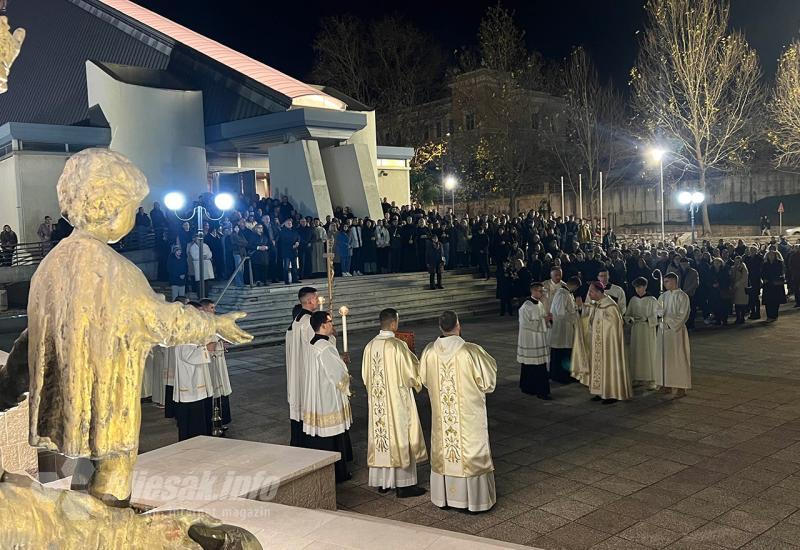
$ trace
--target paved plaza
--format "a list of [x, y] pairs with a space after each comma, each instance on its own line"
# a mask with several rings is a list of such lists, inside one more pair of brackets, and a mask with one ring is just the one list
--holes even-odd
[[[498, 389], [487, 398], [492, 452], [495, 461], [498, 502], [492, 511], [476, 516], [431, 505], [429, 495], [401, 500], [366, 486], [366, 397], [360, 374], [360, 350], [373, 333], [351, 334], [354, 424], [351, 433], [355, 455], [352, 480], [338, 487], [338, 504], [341, 509], [549, 549], [739, 548], [760, 549], [800, 548], [800, 363], [796, 349], [800, 312], [785, 306], [777, 323], [752, 322], [740, 327], [702, 329], [691, 336], [695, 388], [683, 399], [674, 399], [638, 388], [633, 401], [608, 405], [590, 402], [587, 390], [579, 385], [553, 387], [554, 400], [546, 403], [518, 391], [519, 366], [515, 362], [517, 319], [505, 317], [468, 317], [462, 320], [464, 338], [481, 344], [498, 360]], [[283, 346], [233, 352], [228, 356], [234, 393], [231, 399], [234, 419], [228, 437], [286, 445], [289, 435]], [[178, 431], [153, 404], [144, 404], [141, 449], [145, 451], [174, 442]], [[402, 326], [402, 330], [414, 330], [419, 351], [438, 334], [433, 322]], [[416, 399], [428, 441], [430, 429], [430, 404], [425, 390]], [[426, 488], [430, 468], [422, 466], [419, 473]]]

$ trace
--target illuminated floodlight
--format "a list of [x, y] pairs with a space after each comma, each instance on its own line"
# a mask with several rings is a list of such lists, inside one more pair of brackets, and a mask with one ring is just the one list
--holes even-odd
[[226, 211], [232, 209], [234, 205], [234, 197], [229, 193], [220, 193], [215, 196], [214, 202], [217, 208], [222, 211]]
[[183, 209], [186, 203], [186, 198], [182, 193], [178, 192], [170, 192], [165, 195], [164, 199], [164, 203], [167, 208], [173, 211], [179, 211]]
[[692, 193], [688, 191], [684, 191], [679, 193], [678, 198], [679, 203], [683, 205], [687, 205], [691, 203], [692, 201]]
[[452, 190], [456, 187], [458, 183], [457, 179], [453, 176], [447, 176], [445, 179], [445, 188], [448, 190]]
[[692, 197], [691, 202], [695, 204], [700, 204], [704, 202], [705, 198], [704, 194], [702, 192], [696, 191], [692, 193]]

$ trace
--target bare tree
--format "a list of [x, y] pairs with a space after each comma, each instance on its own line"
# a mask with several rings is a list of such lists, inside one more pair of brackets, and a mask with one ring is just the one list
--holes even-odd
[[601, 84], [596, 70], [586, 51], [581, 48], [574, 48], [561, 73], [561, 78], [564, 91], [564, 109], [550, 116], [545, 127], [548, 145], [558, 161], [576, 195], [578, 191], [578, 175], [582, 175], [584, 192], [588, 198], [588, 213], [591, 218], [595, 212], [594, 205], [598, 194], [601, 171], [604, 177], [604, 189], [608, 189], [621, 181], [632, 157], [629, 136], [627, 130], [628, 120], [623, 101], [611, 83]]
[[524, 40], [525, 32], [514, 23], [514, 12], [505, 9], [499, 2], [496, 6], [488, 8], [481, 22], [478, 35], [481, 60], [482, 66], [504, 73], [516, 72], [523, 66], [528, 56]]
[[[641, 40], [637, 63], [630, 73], [634, 105], [652, 136], [661, 137], [678, 146], [670, 154], [685, 170], [697, 174], [701, 190], [706, 191], [707, 175], [710, 170], [727, 170], [740, 166], [749, 150], [752, 137], [749, 125], [764, 95], [760, 82], [761, 73], [757, 56], [740, 32], [728, 33], [729, 5], [728, 0], [649, 0], [647, 4], [648, 24]], [[707, 202], [703, 202], [704, 232], [710, 232]]]
[[394, 112], [430, 99], [441, 90], [446, 59], [442, 50], [433, 39], [408, 21], [398, 16], [388, 16], [374, 23], [366, 24], [351, 16], [335, 16], [322, 19], [321, 29], [315, 40], [314, 46], [316, 57], [312, 78], [317, 82], [335, 87], [366, 104], [386, 112]]
[[776, 149], [775, 162], [778, 167], [787, 167], [796, 168], [800, 167], [800, 41], [794, 41], [782, 54], [777, 71], [774, 93], [769, 105], [769, 112], [772, 118], [768, 135], [770, 140]]

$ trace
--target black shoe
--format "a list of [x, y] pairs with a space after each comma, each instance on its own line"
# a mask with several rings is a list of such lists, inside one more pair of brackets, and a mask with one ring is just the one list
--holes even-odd
[[552, 400], [552, 399], [551, 395], [547, 394], [549, 395], [537, 395], [537, 396], [539, 399], [548, 401]]
[[591, 401], [602, 401], [602, 398], [599, 396], [595, 396], [591, 398]]
[[616, 403], [617, 401], [617, 399], [613, 399], [609, 398], [610, 399], [604, 399], [602, 400], [602, 404], [606, 405]]
[[749, 317], [750, 320], [758, 320], [760, 319], [760, 315], [751, 314]]
[[396, 494], [397, 498], [406, 498], [417, 497], [425, 494], [427, 490], [423, 488], [416, 485], [412, 486], [404, 487], [398, 487], [396, 490]]
[[437, 287], [435, 288], [439, 289], [443, 289], [445, 288], [441, 285], [437, 285]]
[[433, 286], [431, 286], [430, 285], [429, 290], [435, 290], [437, 289]]
[[391, 488], [384, 488], [380, 487], [382, 488], [378, 488], [378, 492], [382, 494], [389, 493], [387, 492], [391, 491]]

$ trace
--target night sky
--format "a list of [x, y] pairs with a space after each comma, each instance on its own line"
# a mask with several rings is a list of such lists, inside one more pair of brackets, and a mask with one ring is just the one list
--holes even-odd
[[[350, 13], [366, 20], [393, 13], [401, 14], [432, 35], [448, 50], [475, 43], [478, 26], [485, 9], [495, 2], [408, 0], [384, 5], [375, 1], [326, 1], [310, 0], [290, 2], [243, 0], [134, 0], [141, 5], [300, 79], [307, 77], [313, 62], [312, 43], [322, 16]], [[628, 72], [635, 59], [637, 42], [636, 33], [644, 27], [644, 0], [505, 0], [502, 5], [515, 11], [518, 24], [525, 29], [528, 46], [553, 59], [565, 58], [573, 45], [582, 45], [591, 53], [603, 78], [612, 78], [619, 88], [626, 87]], [[771, 77], [782, 48], [800, 33], [800, 0], [732, 0], [732, 26], [744, 32], [750, 42], [758, 51], [765, 74]]]

